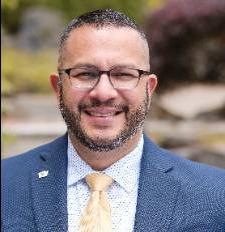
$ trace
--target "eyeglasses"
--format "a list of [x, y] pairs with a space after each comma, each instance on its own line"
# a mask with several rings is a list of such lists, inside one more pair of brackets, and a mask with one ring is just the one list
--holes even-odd
[[95, 87], [98, 83], [102, 74], [106, 74], [107, 75], [112, 86], [116, 89], [126, 89], [128, 90], [133, 89], [137, 86], [139, 81], [142, 76], [146, 75], [150, 75], [150, 71], [143, 71], [143, 70], [124, 67], [115, 67], [110, 70], [106, 71], [102, 71], [94, 68], [84, 67], [80, 68], [73, 68], [63, 69], [59, 70], [59, 75], [61, 75], [65, 72], [67, 74], [70, 80], [71, 85], [73, 88], [86, 89], [90, 89]]

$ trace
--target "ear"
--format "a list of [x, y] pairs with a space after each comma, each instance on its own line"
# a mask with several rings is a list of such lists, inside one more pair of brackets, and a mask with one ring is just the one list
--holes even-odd
[[153, 93], [157, 85], [158, 80], [157, 82], [157, 76], [155, 74], [151, 74], [149, 77], [148, 82], [148, 87], [149, 95], [151, 96]]
[[58, 74], [54, 73], [53, 72], [50, 76], [50, 78], [51, 86], [57, 97], [59, 96], [59, 87], [58, 82], [60, 81], [59, 78]]

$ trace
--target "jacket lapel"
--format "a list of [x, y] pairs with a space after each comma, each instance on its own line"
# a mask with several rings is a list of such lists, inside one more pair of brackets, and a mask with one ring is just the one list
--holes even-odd
[[[145, 137], [144, 149], [141, 164], [141, 169], [138, 194], [136, 213], [134, 231], [137, 232], [154, 232], [158, 231], [162, 232], [167, 231], [169, 226], [176, 203], [177, 198], [180, 187], [174, 178], [170, 174], [173, 168], [171, 162], [165, 157], [167, 157], [162, 150], [151, 142]], [[38, 163], [37, 168], [32, 174], [31, 178], [32, 182], [32, 190], [33, 204], [35, 216], [35, 220], [37, 225], [37, 231], [42, 232], [67, 232], [68, 223], [67, 220], [67, 134], [51, 144], [47, 151], [40, 154], [40, 163]]]
[[46, 232], [50, 231], [59, 232], [67, 232], [67, 136], [63, 136], [50, 145], [49, 150], [44, 153], [40, 154], [40, 162], [36, 170], [32, 174], [32, 188], [33, 204], [35, 216], [35, 220], [37, 225], [37, 230], [41, 232]]
[[134, 231], [137, 232], [154, 232], [158, 231], [162, 232], [167, 231], [174, 211], [180, 186], [176, 181], [170, 174], [173, 168], [171, 162], [164, 153], [164, 151], [155, 145], [151, 142], [145, 137], [145, 141], [144, 146], [143, 155], [141, 163], [141, 169], [139, 185], [137, 204]]

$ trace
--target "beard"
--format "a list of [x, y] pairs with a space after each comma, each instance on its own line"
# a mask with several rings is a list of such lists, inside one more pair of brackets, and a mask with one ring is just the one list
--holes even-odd
[[[123, 104], [114, 104], [111, 100], [104, 103], [97, 100], [94, 100], [89, 104], [80, 103], [78, 106], [78, 113], [72, 110], [65, 104], [62, 85], [60, 88], [60, 96], [59, 107], [63, 118], [66, 124], [68, 130], [71, 134], [74, 137], [83, 145], [93, 151], [98, 152], [105, 152], [113, 150], [120, 147], [129, 140], [143, 127], [144, 121], [148, 112], [150, 103], [150, 99], [148, 91], [148, 87], [146, 85], [146, 91], [145, 98], [141, 105], [132, 110], [127, 105]], [[81, 111], [89, 107], [101, 107], [99, 106], [113, 107], [121, 111], [125, 114], [126, 122], [120, 132], [113, 138], [105, 138], [107, 139], [97, 137], [91, 138], [81, 125]]]

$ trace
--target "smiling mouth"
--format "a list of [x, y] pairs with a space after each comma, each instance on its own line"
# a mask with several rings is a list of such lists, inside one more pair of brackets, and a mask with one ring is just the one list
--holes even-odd
[[90, 116], [99, 117], [109, 117], [116, 116], [122, 113], [124, 111], [112, 110], [105, 110], [107, 109], [99, 110], [92, 110], [86, 109], [88, 110], [84, 110], [85, 113]]

